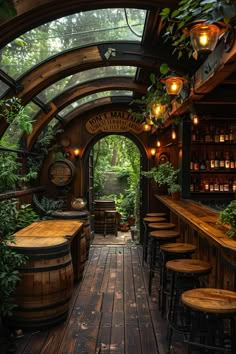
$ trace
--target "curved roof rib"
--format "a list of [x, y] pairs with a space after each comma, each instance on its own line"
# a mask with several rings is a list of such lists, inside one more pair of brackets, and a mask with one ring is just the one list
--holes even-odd
[[57, 96], [54, 100], [49, 103], [50, 109], [49, 113], [41, 112], [37, 115], [34, 125], [33, 131], [27, 139], [27, 145], [30, 150], [36, 139], [46, 124], [48, 124], [53, 117], [61, 110], [68, 105], [77, 100], [89, 94], [92, 94], [98, 92], [110, 90], [129, 90], [138, 92], [141, 94], [145, 94], [147, 87], [146, 85], [142, 84], [135, 83], [133, 80], [126, 77], [120, 78], [115, 77], [109, 78], [99, 79], [81, 84], [71, 88], [60, 95]]

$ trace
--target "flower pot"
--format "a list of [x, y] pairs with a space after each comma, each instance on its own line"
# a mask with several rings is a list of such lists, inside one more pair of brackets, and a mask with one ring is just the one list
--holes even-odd
[[172, 199], [177, 200], [181, 199], [180, 198], [180, 192], [175, 192], [171, 193], [171, 195]]

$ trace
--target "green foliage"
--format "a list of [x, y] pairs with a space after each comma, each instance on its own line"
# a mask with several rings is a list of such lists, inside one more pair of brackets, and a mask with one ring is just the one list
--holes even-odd
[[232, 238], [236, 237], [236, 200], [234, 200], [230, 202], [230, 203], [225, 209], [220, 212], [218, 220], [224, 224], [230, 225], [230, 229], [225, 233], [231, 238]]
[[[219, 21], [229, 22], [231, 17], [235, 16], [236, 6], [236, 0], [181, 0], [178, 4], [178, 8], [173, 10], [169, 8], [163, 8], [160, 14], [163, 22], [165, 32], [163, 37], [167, 40], [170, 40], [174, 49], [173, 53], [178, 50], [178, 58], [182, 57], [183, 53], [187, 53], [188, 57], [192, 57], [193, 51], [191, 45], [189, 36], [183, 33], [183, 29], [190, 23], [194, 21], [204, 19], [209, 23], [213, 23]], [[234, 11], [227, 13], [227, 5], [234, 5]]]
[[8, 0], [1, 0], [0, 5], [0, 19], [1, 21], [6, 20], [9, 18], [13, 17], [17, 15], [17, 12], [14, 5], [12, 1]]
[[18, 203], [18, 199], [11, 199], [9, 200], [4, 200], [0, 202], [0, 217], [1, 221], [0, 240], [0, 316], [10, 316], [13, 310], [16, 306], [14, 303], [14, 292], [18, 282], [20, 279], [20, 275], [18, 269], [26, 260], [25, 256], [18, 253], [8, 246], [8, 242], [14, 242], [13, 233], [23, 227], [27, 226], [32, 222], [38, 220], [38, 216], [31, 208], [29, 204], [23, 205], [19, 208], [17, 207]]
[[159, 164], [159, 165], [160, 166], [151, 168], [150, 171], [143, 171], [142, 174], [143, 175], [148, 178], [152, 178], [156, 183], [160, 185], [160, 186], [165, 185], [170, 189], [171, 187], [174, 189], [173, 185], [174, 186], [178, 185], [177, 182], [178, 175], [179, 171], [179, 169], [175, 170], [173, 166], [170, 162], [167, 162], [163, 164]]
[[9, 124], [13, 123], [13, 122], [17, 124], [17, 126], [23, 131], [21, 132], [25, 132], [29, 135], [32, 131], [32, 124], [33, 120], [26, 114], [25, 107], [21, 105], [21, 101], [19, 98], [13, 97], [12, 98], [0, 100], [0, 106], [1, 110], [0, 117], [4, 118]]
[[41, 207], [47, 212], [49, 213], [53, 211], [61, 211], [63, 209], [64, 205], [64, 201], [62, 200], [57, 200], [45, 197], [46, 196], [43, 196], [40, 202]]

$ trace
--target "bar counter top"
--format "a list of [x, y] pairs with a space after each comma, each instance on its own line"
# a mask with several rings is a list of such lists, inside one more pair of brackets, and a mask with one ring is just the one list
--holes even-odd
[[192, 227], [194, 229], [201, 233], [212, 242], [218, 246], [235, 251], [236, 251], [236, 240], [229, 238], [226, 234], [228, 229], [218, 221], [219, 212], [213, 210], [203, 205], [193, 201], [185, 199], [175, 200], [169, 196], [163, 195], [154, 195], [157, 199], [173, 212], [182, 218], [184, 218]]

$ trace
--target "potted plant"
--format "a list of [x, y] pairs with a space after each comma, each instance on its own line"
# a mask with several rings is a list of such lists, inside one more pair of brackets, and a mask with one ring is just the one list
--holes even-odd
[[182, 189], [181, 188], [180, 184], [175, 183], [175, 184], [170, 185], [168, 189], [168, 193], [171, 194], [172, 198], [176, 200], [180, 198], [180, 193]]
[[229, 204], [225, 209], [220, 212], [218, 220], [224, 224], [229, 225], [230, 229], [225, 233], [231, 238], [236, 238], [236, 200], [234, 200], [229, 203]]
[[179, 4], [178, 8], [173, 10], [169, 8], [165, 8], [161, 11], [161, 15], [165, 31], [164, 36], [166, 39], [171, 41], [174, 48], [174, 52], [178, 50], [178, 59], [182, 56], [184, 52], [188, 54], [189, 58], [193, 54], [193, 50], [190, 41], [189, 37], [184, 30], [189, 24], [199, 20], [203, 20], [208, 23], [216, 23], [221, 21], [228, 25], [230, 21], [236, 14], [236, 0], [181, 0]]
[[165, 186], [169, 192], [173, 191], [177, 189], [180, 193], [180, 185], [177, 184], [177, 181], [179, 170], [178, 168], [176, 171], [172, 164], [168, 161], [165, 163], [161, 164], [160, 163], [158, 167], [154, 167], [149, 170], [151, 171], [143, 171], [142, 174], [143, 175], [148, 178], [152, 178], [159, 186]]

